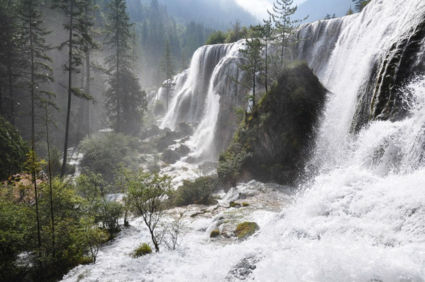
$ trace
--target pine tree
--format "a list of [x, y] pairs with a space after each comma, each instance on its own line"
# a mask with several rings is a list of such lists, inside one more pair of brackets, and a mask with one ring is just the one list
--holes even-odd
[[365, 6], [371, 1], [369, 0], [352, 0], [352, 1], [354, 4], [354, 6], [357, 12], [358, 12], [362, 11]]
[[268, 12], [272, 19], [275, 26], [275, 30], [278, 35], [280, 42], [280, 46], [281, 51], [280, 54], [282, 67], [284, 61], [285, 51], [289, 46], [289, 42], [292, 34], [299, 23], [306, 19], [298, 20], [292, 20], [292, 16], [297, 10], [297, 6], [293, 6], [293, 0], [275, 0], [274, 5], [273, 3], [272, 11], [268, 11]]
[[268, 50], [268, 46], [270, 41], [273, 40], [272, 18], [270, 16], [269, 19], [264, 21], [261, 31], [264, 42], [264, 52], [265, 50], [264, 59], [265, 60], [264, 65], [265, 87], [266, 92], [268, 92], [268, 80], [269, 82], [268, 67], [269, 63], [268, 62], [269, 57]]
[[252, 107], [255, 107], [256, 103], [256, 87], [257, 75], [263, 71], [263, 60], [261, 55], [263, 44], [261, 41], [261, 26], [252, 27], [252, 31], [249, 37], [247, 36], [244, 43], [245, 47], [244, 49], [240, 49], [240, 54], [241, 52], [243, 59], [243, 63], [239, 66], [242, 70], [247, 72], [248, 76], [250, 77], [251, 83], [252, 94], [251, 99]]
[[132, 71], [132, 59], [131, 48], [132, 36], [130, 30], [131, 25], [126, 10], [126, 2], [123, 0], [113, 0], [108, 4], [107, 25], [106, 30], [107, 34], [106, 39], [106, 44], [109, 48], [111, 55], [107, 57], [106, 62], [108, 69], [109, 80], [108, 81], [109, 87], [106, 93], [106, 104], [109, 110], [109, 117], [114, 127], [115, 131], [130, 134], [137, 134], [140, 129], [142, 116], [146, 107], [146, 93], [141, 90], [137, 79]]
[[17, 9], [16, 1], [8, 0], [0, 0], [0, 82], [0, 114], [9, 120], [12, 125], [15, 125], [16, 109], [17, 101], [15, 95], [16, 95], [17, 81], [19, 77], [20, 69], [22, 63], [20, 51], [21, 47], [19, 42], [20, 38], [20, 32], [18, 24]]
[[74, 95], [81, 98], [90, 99], [89, 93], [86, 93], [80, 89], [73, 87], [73, 74], [80, 72], [85, 52], [89, 48], [93, 48], [95, 45], [89, 30], [93, 24], [92, 19], [84, 16], [84, 12], [89, 6], [94, 4], [89, 0], [54, 0], [56, 1], [54, 6], [62, 9], [65, 14], [68, 18], [68, 23], [64, 25], [65, 29], [68, 30], [68, 40], [61, 44], [60, 49], [66, 46], [68, 47], [68, 61], [64, 68], [68, 74], [68, 94], [66, 116], [65, 135], [62, 166], [61, 173], [61, 179], [66, 173], [69, 134], [72, 97]]
[[173, 74], [174, 76], [173, 65], [172, 60], [170, 52], [170, 48], [169, 41], [167, 41], [166, 44], [165, 52], [162, 64], [162, 68], [163, 72], [165, 75], [165, 80], [162, 86], [165, 88], [166, 92], [166, 110], [168, 110], [170, 93], [174, 84], [172, 80]]
[[22, 45], [23, 55], [28, 63], [25, 67], [27, 68], [26, 74], [23, 78], [30, 94], [31, 104], [31, 154], [30, 158], [31, 162], [31, 171], [34, 190], [36, 212], [37, 234], [39, 257], [41, 256], [41, 239], [40, 222], [38, 202], [37, 173], [37, 159], [35, 153], [35, 141], [36, 131], [35, 127], [36, 113], [35, 114], [36, 101], [40, 99], [42, 95], [48, 93], [41, 90], [42, 84], [47, 82], [52, 81], [52, 70], [49, 65], [50, 59], [46, 54], [49, 47], [46, 42], [45, 38], [49, 32], [47, 32], [43, 24], [43, 17], [40, 11], [40, 2], [37, 0], [22, 0], [19, 9], [19, 13], [22, 23]]

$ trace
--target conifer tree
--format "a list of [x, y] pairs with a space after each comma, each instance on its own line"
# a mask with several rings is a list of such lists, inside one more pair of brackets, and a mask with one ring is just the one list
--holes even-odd
[[16, 1], [8, 0], [0, 0], [0, 82], [0, 114], [9, 120], [12, 125], [15, 125], [16, 110], [16, 87], [18, 77], [19, 79], [20, 68], [22, 63], [20, 51], [21, 50], [19, 41], [20, 33], [18, 24], [17, 9]]
[[242, 70], [247, 72], [248, 76], [250, 77], [251, 83], [252, 94], [251, 99], [252, 107], [255, 107], [256, 103], [256, 87], [257, 75], [263, 71], [263, 60], [261, 55], [263, 46], [263, 44], [261, 41], [261, 26], [256, 26], [251, 29], [251, 34], [245, 38], [245, 48], [239, 50], [243, 57], [243, 63], [239, 66]]
[[274, 5], [273, 3], [272, 11], [268, 11], [268, 12], [272, 19], [275, 26], [275, 30], [277, 34], [281, 51], [280, 54], [282, 67], [284, 61], [285, 51], [289, 46], [289, 42], [292, 34], [295, 28], [303, 20], [293, 20], [292, 18], [293, 14], [297, 11], [297, 6], [294, 7], [293, 0], [275, 0]]
[[268, 83], [269, 79], [268, 70], [268, 64], [269, 66], [268, 59], [269, 55], [268, 54], [268, 46], [270, 41], [273, 40], [272, 18], [270, 16], [269, 19], [264, 21], [261, 31], [264, 42], [264, 60], [265, 60], [264, 64], [265, 88], [266, 92], [268, 92]]
[[41, 246], [40, 223], [38, 200], [37, 175], [37, 165], [35, 142], [36, 131], [35, 127], [36, 113], [36, 101], [40, 99], [43, 95], [48, 92], [41, 90], [43, 84], [52, 80], [52, 70], [49, 65], [51, 60], [46, 53], [49, 48], [45, 38], [49, 32], [47, 32], [43, 24], [43, 17], [40, 11], [40, 2], [37, 0], [22, 0], [19, 7], [19, 14], [22, 26], [22, 45], [23, 55], [28, 63], [25, 66], [27, 75], [22, 76], [30, 94], [31, 106], [31, 150], [30, 154], [32, 181], [34, 189], [37, 229], [37, 235], [39, 256], [41, 256], [40, 251]]
[[89, 48], [93, 48], [95, 45], [89, 30], [93, 25], [92, 17], [85, 17], [84, 13], [93, 3], [89, 0], [56, 0], [54, 7], [57, 7], [63, 10], [68, 19], [68, 23], [64, 25], [65, 28], [68, 32], [68, 39], [60, 45], [60, 50], [66, 46], [68, 49], [68, 58], [65, 66], [65, 70], [68, 74], [67, 101], [65, 135], [62, 166], [61, 173], [61, 178], [66, 174], [67, 156], [69, 136], [70, 121], [72, 104], [72, 96], [74, 95], [81, 98], [90, 99], [89, 93], [85, 93], [82, 89], [73, 86], [73, 80], [74, 74], [80, 72], [85, 52]]
[[352, 0], [352, 1], [354, 4], [354, 6], [357, 12], [358, 12], [362, 11], [365, 6], [371, 1], [369, 0]]
[[109, 110], [109, 116], [115, 131], [130, 134], [136, 134], [140, 131], [142, 117], [143, 113], [146, 108], [146, 93], [141, 90], [137, 79], [131, 70], [133, 66], [132, 61], [131, 47], [132, 37], [130, 30], [131, 25], [127, 13], [125, 0], [112, 0], [108, 6], [106, 35], [106, 44], [109, 48], [111, 55], [107, 57], [106, 62], [108, 69], [109, 80], [108, 81], [109, 87], [106, 93], [106, 104]]

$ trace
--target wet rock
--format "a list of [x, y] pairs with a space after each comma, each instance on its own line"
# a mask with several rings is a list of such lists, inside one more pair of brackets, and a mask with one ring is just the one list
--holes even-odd
[[306, 64], [301, 64], [283, 72], [277, 83], [258, 103], [254, 110], [246, 116], [235, 135], [231, 145], [220, 157], [217, 171], [221, 182], [229, 187], [234, 186], [238, 183], [254, 179], [265, 182], [275, 182], [281, 184], [291, 184], [295, 182], [309, 155], [308, 150], [309, 146], [314, 139], [314, 127], [324, 104], [327, 91]]
[[250, 257], [248, 257], [243, 259], [237, 264], [235, 265], [233, 269], [229, 271], [228, 275], [226, 277], [226, 281], [242, 280], [246, 280], [252, 273], [256, 268], [256, 263], [258, 263], [259, 259], [254, 256]]
[[215, 238], [219, 236], [220, 235], [220, 231], [217, 229], [213, 229], [215, 230], [212, 230], [210, 234], [210, 238]]
[[183, 122], [178, 124], [177, 129], [176, 131], [180, 133], [184, 136], [188, 136], [193, 134], [193, 128], [188, 124]]
[[171, 145], [174, 144], [177, 139], [181, 138], [181, 136], [179, 133], [166, 129], [165, 132], [164, 136], [161, 137], [157, 142], [157, 148], [159, 151], [163, 151]]
[[254, 222], [244, 222], [239, 224], [238, 224], [234, 232], [234, 233], [237, 237], [239, 240], [243, 240], [254, 234], [259, 228], [259, 226]]

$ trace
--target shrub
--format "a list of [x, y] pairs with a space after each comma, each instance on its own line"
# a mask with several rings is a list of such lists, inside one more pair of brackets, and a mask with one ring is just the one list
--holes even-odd
[[26, 156], [28, 152], [28, 148], [26, 144], [16, 129], [8, 122], [0, 116], [0, 176], [0, 180], [3, 180], [14, 174], [22, 171], [26, 160]]
[[81, 150], [83, 154], [83, 157], [80, 163], [83, 173], [90, 171], [102, 175], [107, 182], [112, 183], [114, 178], [118, 172], [118, 170], [121, 166], [129, 168], [137, 168], [137, 149], [139, 145], [138, 141], [136, 138], [115, 133], [99, 133], [88, 138], [82, 141], [81, 146]]
[[152, 253], [152, 250], [148, 243], [144, 243], [139, 246], [139, 247], [135, 249], [132, 255], [135, 258], [139, 257]]
[[206, 42], [206, 45], [219, 44], [221, 44], [225, 42], [226, 36], [222, 31], [215, 31], [217, 32], [213, 32], [209, 37]]
[[206, 176], [208, 177], [200, 177], [193, 181], [189, 181], [185, 180], [182, 185], [175, 191], [173, 196], [174, 200], [173, 202], [177, 206], [184, 206], [192, 204], [208, 205], [215, 204], [216, 202], [212, 195], [213, 192], [217, 190], [218, 182], [216, 177]]
[[156, 252], [159, 252], [159, 246], [161, 242], [160, 234], [157, 233], [157, 228], [162, 218], [165, 207], [163, 200], [169, 195], [171, 187], [171, 179], [167, 176], [160, 176], [158, 173], [152, 174], [140, 171], [138, 173], [128, 174], [126, 178], [127, 180], [126, 187], [127, 185], [127, 203], [133, 212], [141, 216], [150, 233]]
[[259, 226], [254, 222], [244, 222], [239, 224], [238, 224], [234, 232], [238, 239], [241, 240], [245, 239], [250, 236], [254, 234], [259, 228]]

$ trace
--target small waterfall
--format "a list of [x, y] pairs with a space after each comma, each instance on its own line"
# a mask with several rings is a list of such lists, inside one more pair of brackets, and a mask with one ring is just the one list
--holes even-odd
[[[204, 112], [212, 75], [221, 59], [225, 56], [233, 45], [223, 44], [217, 45], [209, 45], [201, 47], [194, 53], [189, 69], [181, 73], [174, 77], [173, 82], [175, 85], [167, 112], [161, 122], [161, 128], [167, 127], [174, 130], [178, 123], [183, 122], [194, 124], [200, 123]], [[164, 100], [164, 89], [160, 89], [156, 99]]]
[[[186, 122], [196, 126], [195, 132], [187, 143], [193, 152], [191, 156], [197, 159], [208, 160], [216, 160], [219, 151], [229, 142], [223, 142], [222, 146], [217, 145], [215, 141], [216, 137], [220, 138], [217, 134], [217, 122], [225, 107], [233, 107], [236, 103], [227, 106], [225, 103], [220, 103], [220, 99], [225, 96], [230, 96], [239, 97], [247, 91], [238, 87], [236, 81], [239, 81], [243, 74], [238, 68], [237, 63], [240, 59], [239, 50], [244, 47], [242, 41], [231, 44], [221, 44], [204, 46], [198, 49], [193, 56], [190, 68], [174, 78], [175, 89], [170, 105], [169, 109], [162, 120], [161, 127], [167, 127], [173, 130], [179, 122]], [[161, 99], [165, 92], [161, 88], [156, 99]], [[229, 118], [232, 114], [228, 110], [225, 118]]]

